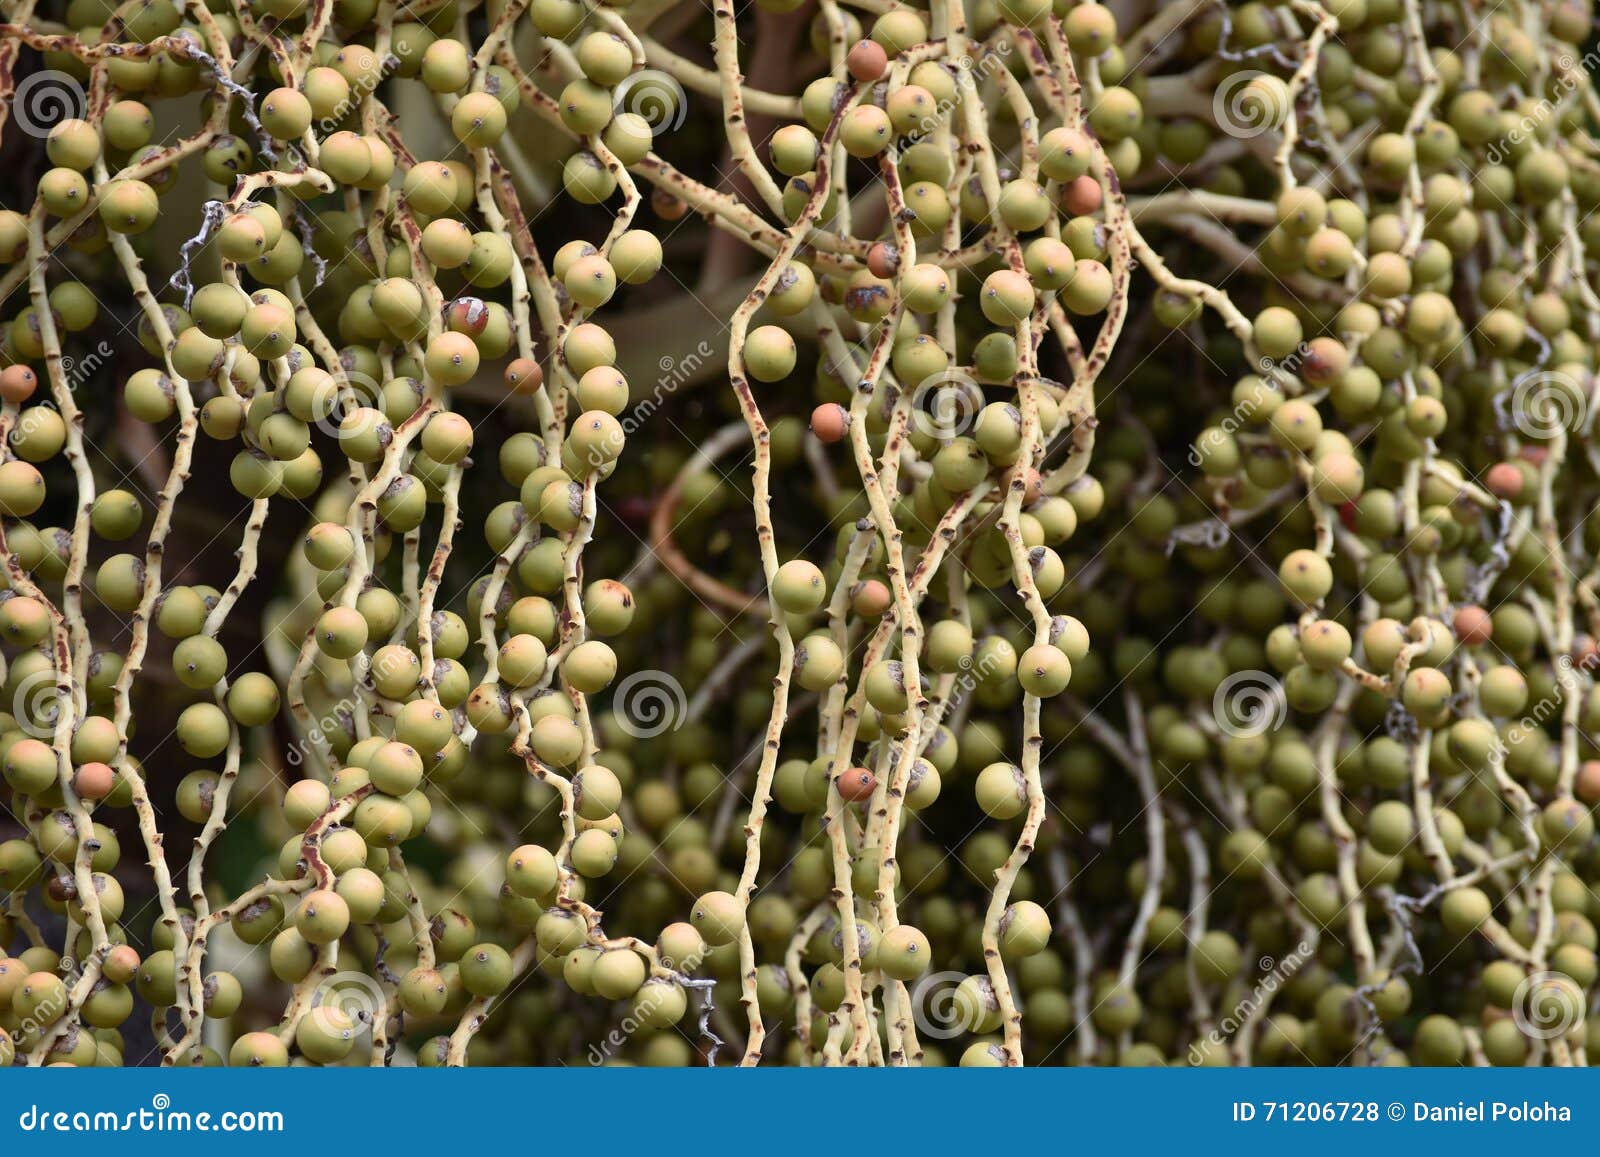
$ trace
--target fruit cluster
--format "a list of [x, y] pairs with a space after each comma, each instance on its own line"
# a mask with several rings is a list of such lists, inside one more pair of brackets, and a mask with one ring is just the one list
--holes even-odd
[[1600, 767], [1600, 459], [1594, 437], [1600, 178], [1589, 0], [1516, 0], [1492, 11], [1403, 0], [1098, 3], [1094, 0], [759, 0], [751, 11], [662, 0], [17, 0], [0, 26], [0, 117], [9, 166], [0, 208], [0, 775], [0, 1064], [1331, 1064], [1584, 1063], [1597, 984]]

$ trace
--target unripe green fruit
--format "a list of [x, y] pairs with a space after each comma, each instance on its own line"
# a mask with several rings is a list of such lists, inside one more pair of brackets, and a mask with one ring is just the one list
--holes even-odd
[[1594, 837], [1595, 823], [1592, 813], [1577, 800], [1556, 800], [1546, 806], [1540, 817], [1539, 830], [1547, 848], [1559, 856], [1570, 857], [1583, 850]]
[[598, 879], [608, 874], [615, 865], [619, 854], [616, 840], [607, 832], [594, 827], [580, 833], [573, 843], [570, 856], [573, 867], [581, 876], [591, 879]]
[[556, 886], [558, 871], [554, 856], [546, 849], [538, 845], [524, 845], [511, 853], [507, 861], [507, 884], [520, 896], [542, 900], [553, 894]]
[[615, 239], [610, 256], [610, 263], [618, 279], [627, 284], [640, 285], [650, 281], [660, 269], [663, 261], [663, 254], [660, 240], [653, 234], [644, 230], [635, 229], [625, 232]]
[[993, 324], [1001, 326], [1014, 326], [1027, 319], [1032, 313], [1034, 302], [1033, 286], [1025, 275], [1009, 270], [1000, 270], [989, 275], [984, 281], [980, 295], [980, 303], [984, 316]]
[[545, 646], [537, 639], [530, 635], [517, 635], [509, 639], [501, 646], [498, 656], [499, 673], [503, 681], [516, 688], [529, 688], [535, 686], [543, 676], [547, 660]]
[[514, 970], [510, 955], [498, 945], [485, 943], [476, 945], [467, 951], [460, 959], [460, 973], [462, 984], [471, 995], [479, 997], [497, 996], [508, 987], [514, 978]]
[[366, 621], [354, 607], [334, 607], [324, 612], [318, 620], [315, 635], [318, 647], [325, 654], [334, 659], [350, 659], [364, 648], [368, 640], [368, 627]]
[[306, 1059], [319, 1064], [330, 1064], [346, 1058], [354, 1046], [356, 1035], [355, 1024], [348, 1014], [335, 1005], [319, 1005], [309, 1010], [295, 1028], [294, 1037], [296, 1047]]
[[679, 1022], [688, 1010], [688, 999], [680, 986], [670, 981], [656, 978], [651, 978], [643, 983], [634, 996], [630, 1011], [630, 1016], [647, 1027], [655, 1029], [666, 1029]]
[[228, 1062], [231, 1067], [272, 1068], [288, 1067], [289, 1062], [288, 1050], [275, 1034], [263, 1031], [244, 1033], [235, 1040], [229, 1051]]
[[1072, 666], [1066, 655], [1057, 647], [1047, 644], [1041, 644], [1030, 647], [1020, 655], [1017, 677], [1023, 689], [1027, 694], [1045, 698], [1053, 697], [1062, 693], [1070, 682], [1072, 674]]
[[826, 582], [820, 570], [808, 561], [798, 559], [783, 563], [775, 574], [771, 587], [774, 600], [787, 613], [799, 615], [811, 613], [821, 607], [827, 596]]
[[768, 383], [780, 381], [793, 371], [796, 360], [795, 342], [788, 332], [778, 327], [769, 325], [755, 328], [747, 336], [744, 349], [744, 365], [755, 381]]
[[1020, 768], [1008, 763], [993, 763], [984, 768], [978, 775], [975, 786], [975, 792], [978, 805], [986, 815], [998, 820], [1009, 820], [1021, 815], [1027, 806], [1027, 785]]
[[822, 691], [834, 685], [845, 672], [844, 656], [833, 639], [827, 635], [815, 634], [806, 637], [797, 644], [795, 654], [795, 679], [800, 686], [811, 691]]
[[745, 926], [745, 907], [737, 898], [726, 892], [712, 891], [703, 894], [696, 900], [690, 919], [692, 924], [706, 942], [713, 947], [733, 943], [739, 936]]
[[893, 140], [894, 132], [887, 113], [876, 106], [862, 104], [847, 112], [840, 126], [839, 139], [848, 154], [858, 158], [870, 158], [883, 151]]
[[594, 821], [603, 819], [615, 813], [621, 804], [623, 796], [622, 786], [615, 773], [603, 766], [591, 764], [576, 775], [573, 781], [574, 794], [578, 813], [583, 819]]
[[339, 939], [350, 926], [350, 912], [347, 904], [335, 891], [319, 890], [307, 894], [294, 916], [295, 928], [307, 943], [315, 945], [327, 944]]
[[1468, 935], [1481, 927], [1491, 914], [1491, 900], [1481, 889], [1469, 886], [1450, 891], [1441, 899], [1439, 911], [1441, 923], [1451, 934], [1459, 937]]
[[1000, 924], [1001, 953], [1009, 960], [1020, 960], [1043, 951], [1048, 945], [1051, 934], [1051, 923], [1048, 915], [1040, 905], [1032, 901], [1020, 900], [1008, 906], [1002, 916]]
[[181, 747], [190, 754], [203, 759], [209, 759], [221, 754], [227, 745], [230, 729], [228, 718], [221, 709], [210, 703], [197, 703], [185, 708], [177, 720], [176, 735]]
[[142, 233], [154, 225], [160, 210], [157, 192], [148, 184], [139, 180], [120, 179], [111, 181], [101, 191], [98, 208], [99, 219], [110, 232], [132, 235]]

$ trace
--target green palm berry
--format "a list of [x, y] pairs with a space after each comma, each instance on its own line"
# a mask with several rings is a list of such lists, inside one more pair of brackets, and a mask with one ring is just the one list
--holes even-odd
[[601, 878], [609, 873], [615, 865], [618, 857], [617, 843], [610, 833], [596, 828], [581, 832], [572, 844], [570, 856], [573, 867], [581, 876], [591, 879]]
[[499, 946], [489, 942], [472, 946], [459, 960], [461, 982], [466, 991], [476, 997], [488, 997], [498, 995], [509, 987], [514, 977], [514, 968], [510, 955]]
[[1072, 673], [1072, 665], [1065, 653], [1056, 646], [1049, 644], [1039, 644], [1026, 649], [1019, 658], [1017, 677], [1025, 693], [1044, 698], [1053, 697], [1062, 693], [1070, 681]]
[[226, 714], [213, 703], [197, 703], [185, 708], [179, 716], [176, 727], [176, 736], [181, 747], [190, 754], [206, 760], [217, 756], [227, 747], [230, 730], [230, 723]]
[[975, 793], [978, 804], [985, 814], [995, 819], [1008, 820], [1022, 814], [1027, 805], [1027, 785], [1020, 769], [1009, 763], [993, 763], [984, 768], [978, 775], [975, 785]]
[[617, 190], [617, 178], [593, 152], [581, 151], [568, 158], [563, 168], [563, 187], [570, 196], [581, 204], [597, 205], [603, 203]]
[[576, 763], [582, 753], [583, 745], [582, 732], [573, 720], [560, 715], [549, 715], [538, 720], [533, 726], [530, 739], [536, 755], [543, 760], [558, 767], [569, 767]]
[[352, 658], [364, 648], [368, 640], [368, 624], [359, 611], [351, 607], [332, 607], [319, 617], [315, 630], [317, 645], [322, 652], [332, 658], [346, 660]]
[[769, 142], [769, 151], [774, 167], [786, 177], [796, 177], [815, 169], [819, 146], [816, 135], [803, 125], [793, 124], [784, 126], [775, 132]]
[[229, 658], [222, 645], [214, 638], [202, 635], [195, 635], [181, 641], [174, 650], [172, 661], [173, 668], [180, 682], [191, 689], [202, 690], [214, 686], [226, 673]]
[[644, 958], [630, 949], [615, 949], [602, 952], [594, 961], [588, 981], [598, 996], [611, 1000], [621, 1000], [633, 997], [647, 979], [648, 973]]
[[424, 770], [423, 758], [408, 744], [391, 741], [383, 744], [372, 753], [366, 764], [371, 783], [381, 792], [399, 797], [416, 788], [422, 781]]
[[344, 935], [350, 924], [350, 914], [348, 905], [336, 892], [328, 890], [317, 890], [307, 894], [294, 915], [294, 926], [307, 943], [317, 945], [332, 943]]
[[331, 795], [326, 785], [314, 780], [302, 780], [290, 786], [284, 793], [283, 813], [285, 820], [292, 828], [304, 829], [326, 812], [331, 801]]
[[532, 635], [516, 635], [506, 641], [501, 647], [498, 654], [498, 669], [501, 679], [514, 688], [524, 689], [537, 685], [544, 675], [548, 656], [543, 643]]
[[1554, 801], [1546, 806], [1539, 819], [1540, 833], [1548, 849], [1560, 856], [1570, 857], [1585, 849], [1592, 839], [1595, 831], [1595, 823], [1592, 813], [1582, 803], [1572, 799]]
[[808, 614], [821, 607], [827, 596], [826, 580], [818, 568], [807, 560], [795, 559], [781, 565], [774, 576], [771, 588], [773, 597], [781, 609], [790, 614]]
[[575, 913], [559, 908], [550, 908], [538, 918], [535, 934], [539, 947], [551, 955], [563, 956], [585, 943], [586, 929], [583, 919]]
[[829, 635], [813, 634], [805, 637], [796, 645], [794, 665], [796, 682], [808, 691], [822, 691], [836, 684], [845, 672], [845, 658], [837, 644]]
[[643, 983], [634, 995], [630, 1011], [630, 1017], [649, 1028], [660, 1030], [668, 1028], [680, 1021], [688, 1010], [688, 1001], [683, 989], [677, 984], [669, 980], [651, 978]]
[[353, 1048], [357, 1034], [356, 1026], [349, 1014], [335, 1004], [314, 1006], [303, 1016], [295, 1027], [294, 1038], [296, 1047], [307, 1060], [319, 1064], [331, 1064], [347, 1058]]
[[160, 210], [157, 192], [148, 183], [138, 180], [120, 179], [111, 181], [102, 189], [98, 205], [99, 218], [108, 231], [123, 234], [140, 234], [154, 225]]
[[593, 821], [602, 820], [616, 812], [622, 801], [622, 787], [614, 772], [603, 766], [594, 763], [578, 773], [573, 780], [574, 799], [578, 813], [583, 819]]
[[1000, 939], [1002, 954], [1008, 959], [1016, 960], [1035, 955], [1048, 947], [1051, 935], [1051, 923], [1048, 915], [1039, 904], [1025, 899], [1009, 904], [1002, 916], [1000, 926]]
[[553, 894], [557, 885], [558, 869], [554, 856], [542, 846], [529, 844], [515, 849], [507, 859], [506, 877], [507, 883], [517, 895], [533, 899], [545, 899]]
[[624, 633], [632, 622], [635, 606], [632, 593], [624, 583], [616, 580], [597, 580], [586, 587], [583, 604], [586, 620], [592, 632], [602, 635], [612, 636]]
[[663, 262], [663, 253], [660, 240], [652, 233], [638, 228], [625, 232], [616, 238], [610, 253], [610, 262], [618, 279], [627, 284], [640, 285], [650, 281], [659, 271]]
[[1102, 312], [1110, 301], [1114, 286], [1110, 270], [1098, 260], [1081, 258], [1076, 264], [1072, 277], [1061, 292], [1061, 300], [1070, 312], [1084, 317]]
[[1011, 270], [999, 270], [989, 275], [984, 281], [980, 296], [980, 304], [985, 317], [993, 324], [1003, 326], [1015, 326], [1031, 316], [1034, 304], [1034, 288], [1026, 276]]
[[737, 940], [745, 926], [745, 905], [733, 895], [722, 891], [711, 891], [703, 894], [697, 899], [691, 913], [691, 923], [704, 940], [713, 947], [730, 944]]
[[1332, 570], [1327, 561], [1314, 550], [1300, 549], [1290, 553], [1279, 566], [1279, 578], [1284, 588], [1291, 596], [1304, 605], [1313, 605], [1321, 602], [1332, 591], [1333, 577]]
[[840, 126], [838, 136], [846, 151], [853, 157], [866, 158], [875, 156], [884, 150], [893, 141], [894, 131], [887, 113], [876, 106], [863, 104], [855, 107], [847, 112]]
[[780, 327], [768, 325], [755, 328], [747, 335], [743, 352], [745, 365], [751, 377], [758, 381], [769, 383], [782, 380], [793, 371], [797, 356], [794, 340], [788, 332]]
[[24, 518], [38, 510], [43, 503], [45, 495], [45, 484], [42, 474], [30, 463], [15, 460], [0, 465], [0, 513], [16, 518]]

